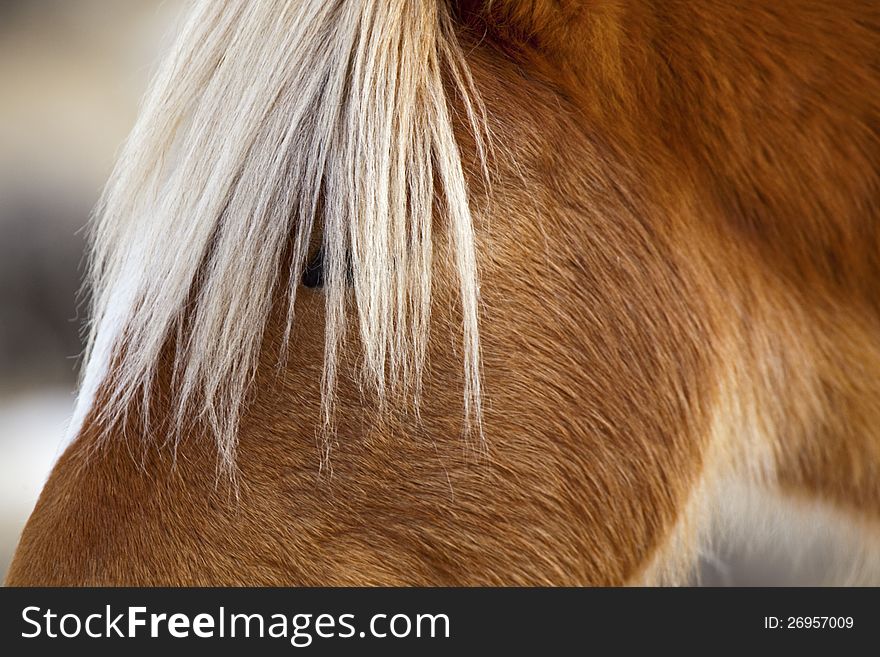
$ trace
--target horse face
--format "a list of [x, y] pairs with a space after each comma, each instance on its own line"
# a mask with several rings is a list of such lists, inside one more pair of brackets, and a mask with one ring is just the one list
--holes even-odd
[[[400, 284], [429, 279], [388, 276], [389, 289], [376, 291], [381, 268], [368, 272], [370, 230], [354, 229], [344, 243], [335, 214], [331, 192], [318, 200], [331, 209], [301, 241], [260, 250], [243, 241], [238, 265], [266, 252], [283, 254], [254, 272], [294, 272], [245, 285], [208, 286], [212, 273], [225, 271], [209, 251], [240, 233], [207, 216], [205, 263], [186, 292], [184, 320], [170, 331], [151, 372], [149, 416], [136, 399], [115, 425], [100, 411], [115, 404], [113, 363], [74, 442], [56, 467], [27, 528], [10, 574], [10, 583], [217, 584], [605, 584], [688, 581], [724, 480], [821, 495], [864, 510], [877, 496], [875, 462], [879, 355], [868, 272], [876, 273], [876, 214], [870, 191], [876, 189], [876, 138], [826, 99], [833, 97], [871, 118], [878, 115], [865, 67], [796, 46], [802, 40], [839, 54], [810, 10], [793, 8], [784, 22], [767, 7], [672, 3], [526, 2], [458, 2], [453, 23], [444, 23], [443, 5], [363, 3], [393, 30], [409, 15], [411, 35], [436, 31], [432, 47], [452, 48], [442, 25], [454, 28], [466, 69], [443, 69], [456, 152], [433, 131], [424, 132], [437, 197], [430, 223], [430, 329], [420, 381], [396, 376], [410, 361], [372, 358], [376, 343], [395, 349], [399, 314], [379, 332], [363, 316], [408, 294]], [[237, 339], [235, 312], [268, 290], [266, 322], [246, 334], [260, 338], [254, 361], [236, 360], [224, 341], [207, 341], [229, 356], [249, 385], [235, 434], [232, 482], [217, 471], [216, 404], [181, 425], [176, 362], [189, 326], [220, 326]], [[469, 301], [462, 247], [472, 226], [479, 284], [481, 411], [467, 413]], [[340, 193], [372, 164], [343, 149], [327, 162]], [[847, 4], [833, 20], [852, 43], [876, 44], [876, 36]], [[222, 290], [231, 312], [200, 323], [199, 291]], [[449, 213], [459, 157], [473, 223]], [[288, 218], [287, 206], [251, 203], [266, 232]], [[475, 133], [473, 107], [461, 94], [472, 87], [483, 100], [488, 149]], [[226, 132], [192, 136], [193, 158], [226, 144]], [[291, 115], [267, 113], [256, 136], [281, 134]], [[321, 241], [326, 269], [300, 277], [298, 252], [314, 263]], [[335, 351], [332, 415], [327, 416], [326, 353]], [[227, 201], [208, 198], [192, 207], [244, 207], [232, 186]], [[203, 10], [233, 24], [240, 18], [220, 3], [204, 3]], [[237, 53], [260, 64], [282, 48], [253, 53], [237, 44]], [[327, 4], [299, 3], [320, 26]], [[850, 166], [843, 187], [827, 184], [836, 166]], [[326, 61], [310, 49], [296, 49], [299, 64]], [[341, 341], [326, 340], [341, 316], [347, 329]], [[269, 174], [260, 167], [245, 171], [254, 187]], [[397, 273], [406, 249], [381, 261]], [[197, 176], [178, 207], [202, 193]], [[358, 112], [349, 112], [348, 134], [358, 137]], [[330, 84], [303, 87], [321, 101]], [[268, 27], [288, 15], [264, 9]], [[774, 51], [771, 64], [744, 53]], [[765, 101], [777, 111], [765, 121], [758, 109]], [[429, 47], [424, 71], [439, 72]], [[289, 284], [296, 290], [291, 329]], [[835, 76], [818, 75], [833, 59]], [[780, 241], [792, 247], [771, 258]], [[169, 298], [156, 283], [154, 299]]]

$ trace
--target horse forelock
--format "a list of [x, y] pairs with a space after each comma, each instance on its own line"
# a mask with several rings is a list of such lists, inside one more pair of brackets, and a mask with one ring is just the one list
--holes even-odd
[[[434, 217], [440, 212], [454, 253], [463, 321], [464, 412], [471, 428], [480, 432], [479, 293], [472, 217], [447, 94], [455, 93], [480, 155], [485, 155], [483, 110], [444, 2], [268, 0], [262, 3], [197, 1], [158, 73], [95, 214], [89, 275], [93, 302], [87, 361], [70, 436], [76, 436], [89, 412], [111, 426], [124, 418], [133, 404], [148, 418], [154, 381], [163, 366], [174, 370], [173, 425], [177, 433], [195, 416], [209, 426], [226, 467], [233, 466], [238, 424], [278, 287], [287, 281], [289, 335], [300, 272], [309, 257], [311, 235], [321, 226], [326, 314], [323, 399], [325, 429], [331, 428], [338, 353], [345, 327], [346, 296], [355, 299], [365, 381], [382, 400], [389, 388], [406, 389], [417, 406], [428, 335]], [[99, 388], [103, 388], [101, 408], [93, 408]], [[162, 359], [171, 341], [173, 356]]]

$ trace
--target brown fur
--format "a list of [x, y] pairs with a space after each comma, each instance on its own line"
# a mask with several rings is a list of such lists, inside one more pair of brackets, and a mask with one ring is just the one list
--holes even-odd
[[[702, 496], [714, 496], [716, 483], [728, 475], [828, 502], [870, 524], [880, 521], [880, 136], [880, 9], [871, 1], [714, 2], [569, 0], [461, 2], [462, 34], [472, 41], [469, 57], [498, 141], [491, 194], [475, 188], [473, 208], [489, 207], [477, 225], [482, 279], [486, 449], [461, 441], [459, 332], [452, 275], [443, 275], [445, 243], [438, 244], [431, 351], [420, 421], [399, 402], [382, 415], [355, 382], [358, 346], [348, 344], [330, 470], [318, 471], [323, 304], [318, 291], [300, 295], [290, 360], [280, 373], [274, 366], [283, 327], [283, 304], [265, 339], [262, 364], [240, 432], [237, 490], [217, 479], [213, 442], [194, 432], [175, 449], [157, 439], [144, 448], [137, 422], [99, 448], [95, 418], [57, 464], [22, 538], [8, 584], [616, 584], [683, 580], [700, 537]], [[462, 129], [465, 161], [475, 161]]]

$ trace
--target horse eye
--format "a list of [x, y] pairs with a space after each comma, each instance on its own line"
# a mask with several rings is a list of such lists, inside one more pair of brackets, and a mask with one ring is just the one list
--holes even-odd
[[308, 288], [322, 288], [324, 284], [323, 247], [322, 246], [307, 264], [302, 275], [302, 284]]

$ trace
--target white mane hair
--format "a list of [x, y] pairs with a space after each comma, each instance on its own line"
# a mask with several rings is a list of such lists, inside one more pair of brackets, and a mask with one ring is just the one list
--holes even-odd
[[463, 311], [464, 409], [469, 428], [479, 427], [480, 397], [477, 272], [471, 211], [444, 80], [461, 99], [482, 159], [484, 116], [444, 0], [197, 0], [170, 53], [159, 70], [96, 211], [89, 275], [93, 298], [87, 362], [71, 433], [77, 434], [99, 388], [103, 388], [101, 418], [116, 422], [136, 400], [146, 414], [163, 347], [177, 336], [173, 362], [177, 432], [194, 416], [207, 423], [215, 436], [224, 465], [232, 467], [241, 412], [283, 267], [290, 268], [288, 334], [294, 320], [294, 300], [316, 219], [322, 219], [326, 301], [326, 342], [323, 385], [325, 423], [331, 421], [346, 295], [354, 296], [363, 351], [364, 379], [383, 398], [389, 388], [401, 385], [417, 402], [429, 329], [434, 211], [442, 212], [455, 256]]

